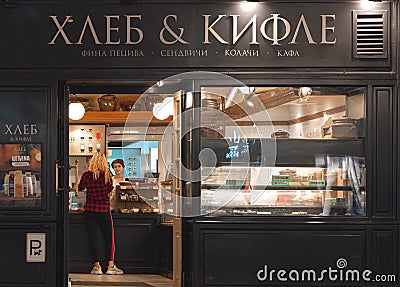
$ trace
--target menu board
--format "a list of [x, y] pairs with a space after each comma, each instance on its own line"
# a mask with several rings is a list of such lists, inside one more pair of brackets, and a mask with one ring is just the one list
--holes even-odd
[[42, 196], [41, 186], [42, 162], [42, 149], [41, 144], [33, 143], [26, 144], [0, 144], [0, 181], [1, 185], [0, 194], [0, 208], [31, 207], [40, 207]]
[[100, 152], [105, 153], [105, 146], [106, 142], [105, 139], [105, 125], [69, 125], [69, 156], [92, 156], [96, 151]]

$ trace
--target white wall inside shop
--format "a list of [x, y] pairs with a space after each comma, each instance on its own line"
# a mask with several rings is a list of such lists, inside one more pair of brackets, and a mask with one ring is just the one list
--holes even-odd
[[[291, 121], [309, 115], [322, 111], [331, 109], [340, 106], [346, 105], [346, 96], [312, 96], [308, 102], [293, 102], [281, 105], [267, 110], [270, 119], [265, 119], [265, 111], [251, 116], [251, 121], [261, 123], [269, 120], [273, 122]], [[301, 123], [289, 125], [261, 126], [262, 124], [242, 126], [240, 128], [241, 132], [249, 138], [270, 138], [273, 131], [283, 130], [289, 132], [291, 138], [321, 138], [322, 136], [321, 128], [325, 121], [326, 120], [322, 117], [315, 119], [301, 122]], [[358, 108], [359, 104], [356, 103], [363, 101], [363, 94], [359, 97], [351, 97], [352, 101], [351, 103], [352, 117], [359, 118], [363, 116], [364, 112]], [[238, 127], [227, 126], [225, 130], [225, 135], [229, 137], [232, 135], [235, 129], [237, 134]], [[333, 120], [345, 116], [345, 112], [341, 112], [339, 113], [331, 114]], [[241, 118], [240, 121], [249, 121], [249, 117]], [[347, 104], [350, 106], [350, 100]]]
[[[132, 127], [128, 128], [120, 127], [112, 127], [108, 129], [108, 141], [120, 141], [123, 143], [133, 142], [156, 141], [158, 150], [158, 168], [159, 176], [160, 180], [165, 180], [166, 170], [166, 166], [170, 163], [172, 163], [172, 134], [170, 134], [170, 129], [166, 129], [166, 127]], [[150, 148], [157, 148], [153, 145], [148, 147], [148, 151], [145, 156], [141, 160], [141, 166], [145, 167], [148, 166], [149, 168], [148, 172], [155, 168], [150, 166], [151, 159], [150, 156]], [[134, 144], [133, 143], [125, 146], [130, 148], [135, 147], [144, 148], [144, 146], [138, 146], [141, 145], [136, 143]], [[143, 176], [146, 171], [143, 171], [142, 174]], [[148, 160], [147, 162], [145, 158], [147, 156]]]

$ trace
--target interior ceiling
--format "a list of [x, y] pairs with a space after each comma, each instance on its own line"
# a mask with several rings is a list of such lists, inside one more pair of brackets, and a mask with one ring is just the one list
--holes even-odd
[[[240, 101], [259, 103], [253, 100], [258, 98], [263, 105], [256, 104], [251, 110], [246, 108], [246, 112], [240, 107], [241, 103], [229, 104], [225, 109], [225, 113], [231, 118], [235, 120], [240, 119], [253, 114], [299, 100], [299, 94], [298, 96], [299, 87], [255, 87], [252, 93], [242, 93], [241, 97], [234, 97]], [[364, 92], [363, 88], [345, 87], [312, 87], [312, 96], [343, 95], [347, 95], [358, 94]], [[108, 93], [103, 93], [83, 93], [75, 94], [71, 93], [70, 99], [77, 100], [83, 102], [87, 111], [94, 111], [99, 110], [97, 99]], [[143, 95], [140, 91], [137, 93], [111, 93], [118, 98], [118, 110], [129, 110], [137, 101]], [[216, 87], [210, 88], [202, 88], [206, 93], [228, 98], [232, 92], [241, 93], [237, 88]], [[150, 96], [156, 94], [157, 90], [163, 92], [162, 97], [171, 96], [175, 91], [171, 89], [164, 90], [164, 84], [161, 88], [153, 87], [153, 93], [145, 94]], [[153, 101], [157, 102], [160, 100], [153, 97]], [[124, 88], [131, 89], [132, 87], [123, 86]], [[170, 94], [165, 93], [167, 90]], [[100, 87], [96, 86], [97, 90]]]
[[255, 97], [258, 97], [263, 106], [256, 104], [260, 102], [255, 102], [253, 98], [246, 99], [254, 104], [252, 109], [246, 109], [246, 112], [240, 107], [240, 103], [235, 104], [230, 106], [231, 107], [226, 108], [225, 112], [230, 118], [235, 119], [239, 119], [249, 115], [249, 111], [251, 113], [250, 115], [281, 105], [291, 102], [299, 98], [292, 87], [279, 87], [275, 88], [255, 88], [253, 92]]
[[71, 80], [67, 82], [67, 89], [70, 94], [116, 94], [120, 95], [125, 94], [138, 94], [140, 95], [144, 93], [173, 93], [183, 88], [185, 84], [183, 83], [181, 79], [169, 79], [157, 81], [143, 80], [105, 80], [93, 80], [77, 80], [75, 81]]

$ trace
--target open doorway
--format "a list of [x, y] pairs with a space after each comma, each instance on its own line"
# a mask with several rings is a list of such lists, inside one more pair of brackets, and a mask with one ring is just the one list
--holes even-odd
[[[160, 189], [170, 191], [172, 184], [167, 171], [168, 164], [164, 164], [172, 155], [161, 151], [161, 140], [172, 144], [171, 140], [164, 138], [163, 133], [171, 118], [164, 120], [153, 119], [153, 108], [156, 103], [169, 95], [156, 96], [152, 94], [141, 99], [142, 85], [135, 88], [138, 92], [132, 92], [132, 87], [127, 91], [127, 87], [104, 86], [87, 88], [76, 85], [68, 87], [69, 107], [81, 109], [82, 116], [70, 111], [69, 124], [69, 145], [68, 160], [69, 164], [68, 183], [69, 188], [68, 199], [68, 209], [69, 227], [68, 270], [72, 285], [95, 285], [103, 281], [116, 283], [125, 282], [134, 282], [142, 286], [172, 286], [172, 217], [163, 211], [172, 210], [172, 196], [160, 196]], [[77, 188], [81, 175], [89, 168], [91, 156], [98, 151], [106, 155], [110, 170], [115, 175], [112, 163], [116, 158], [124, 162], [124, 179], [114, 190], [114, 203], [111, 207], [114, 227], [115, 245], [115, 262], [124, 271], [124, 275], [98, 276], [89, 274], [93, 265], [89, 248], [89, 242], [84, 219], [85, 193]], [[133, 125], [127, 125], [129, 117], [132, 117]]]

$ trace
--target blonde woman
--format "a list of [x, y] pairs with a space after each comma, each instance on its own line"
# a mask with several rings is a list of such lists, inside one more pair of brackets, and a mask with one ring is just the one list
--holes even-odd
[[100, 260], [103, 254], [102, 245], [102, 239], [105, 243], [108, 259], [108, 268], [106, 272], [107, 275], [119, 275], [124, 273], [114, 263], [114, 253], [115, 249], [114, 240], [114, 230], [112, 216], [110, 210], [110, 205], [109, 194], [112, 189], [112, 175], [109, 170], [106, 158], [103, 153], [97, 152], [92, 157], [90, 161], [89, 169], [83, 173], [78, 186], [79, 190], [86, 190], [86, 202], [84, 208], [85, 221], [88, 233], [89, 241], [89, 247], [92, 253], [94, 264], [90, 274], [102, 275], [102, 269], [100, 264]]

